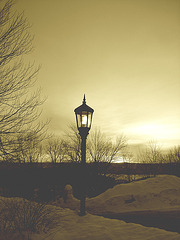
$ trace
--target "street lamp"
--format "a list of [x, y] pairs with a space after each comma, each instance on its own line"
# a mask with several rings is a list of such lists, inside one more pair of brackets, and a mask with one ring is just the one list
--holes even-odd
[[[78, 128], [80, 136], [81, 136], [81, 157], [82, 171], [85, 171], [86, 159], [86, 139], [90, 129], [91, 128], [92, 118], [94, 110], [86, 104], [85, 94], [84, 93], [84, 97], [82, 105], [81, 105], [74, 110], [76, 117], [77, 128]], [[85, 192], [85, 186], [82, 181], [83, 186], [83, 190], [80, 202], [80, 214], [81, 216], [85, 215], [85, 197], [86, 199]]]

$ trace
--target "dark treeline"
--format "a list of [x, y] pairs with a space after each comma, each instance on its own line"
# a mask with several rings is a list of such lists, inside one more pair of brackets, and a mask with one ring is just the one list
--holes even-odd
[[172, 163], [120, 163], [112, 163], [109, 167], [107, 171], [108, 173], [115, 174], [121, 174], [142, 175], [146, 175], [147, 177], [152, 176], [154, 176], [158, 174], [170, 174], [175, 175], [180, 177], [180, 163], [178, 162], [174, 162]]
[[1, 195], [8, 196], [18, 196], [28, 198], [37, 198], [33, 200], [48, 201], [56, 200], [57, 197], [63, 197], [64, 187], [68, 184], [72, 185], [75, 197], [79, 198], [79, 194], [81, 193], [81, 189], [82, 185], [86, 184], [87, 196], [92, 197], [97, 195], [103, 192], [109, 188], [109, 187], [113, 187], [116, 183], [114, 178], [106, 176], [106, 175], [99, 173], [96, 167], [87, 164], [87, 167], [82, 169], [82, 165], [78, 163], [64, 163], [58, 164], [46, 163], [40, 164], [36, 163], [30, 164], [14, 164], [0, 163], [0, 187]]
[[87, 194], [88, 197], [94, 197], [119, 183], [116, 179], [114, 175], [126, 175], [130, 177], [125, 181], [121, 182], [128, 182], [132, 180], [131, 175], [141, 175], [141, 178], [145, 178], [154, 176], [158, 174], [173, 174], [179, 176], [180, 168], [180, 164], [151, 164], [129, 163], [119, 163], [115, 164], [101, 163], [89, 163], [86, 167], [82, 169], [82, 165], [79, 163], [58, 163], [54, 164], [50, 163], [38, 163], [24, 164], [1, 162], [0, 165], [0, 194], [6, 196], [18, 196], [41, 201], [54, 201], [59, 197], [63, 197], [64, 187], [68, 184], [72, 185], [75, 197], [79, 198], [80, 196], [82, 184], [86, 184]]
[[[99, 174], [118, 174], [116, 175], [123, 174], [141, 174], [139, 175], [148, 174], [153, 175], [154, 173], [159, 174], [170, 174], [180, 176], [180, 172], [179, 170], [180, 166], [180, 162], [156, 163], [130, 163], [126, 162], [122, 163], [118, 163], [98, 162], [99, 163], [89, 162], [91, 163], [87, 163], [87, 169], [92, 170], [90, 171], [95, 171]], [[31, 169], [35, 170], [40, 169], [53, 169], [52, 172], [55, 169], [59, 171], [75, 171], [75, 170], [80, 168], [81, 164], [80, 162], [66, 162], [56, 163], [48, 162], [44, 162], [22, 163], [18, 163], [2, 161], [0, 163], [0, 171], [8, 171], [12, 169], [12, 171], [19, 169], [23, 171], [27, 169]]]
[[[89, 162], [91, 163], [87, 163], [87, 169], [94, 171], [98, 172], [98, 174], [118, 174], [116, 175], [123, 174], [141, 174], [139, 175], [148, 174], [152, 174], [154, 169], [156, 169], [158, 175], [159, 174], [171, 174], [175, 175], [180, 176], [179, 167], [180, 169], [180, 163], [178, 162], [166, 163], [126, 163], [128, 162], [120, 163], [115, 163], [101, 162], [97, 163]], [[52, 172], [55, 169], [59, 171], [64, 171], [68, 170], [69, 171], [73, 171], [79, 168], [80, 168], [81, 164], [80, 162], [65, 162], [57, 163], [47, 162], [43, 162], [39, 163], [39, 162], [20, 164], [22, 163], [13, 163], [4, 161], [0, 161], [0, 171], [8, 171], [11, 169], [16, 171], [16, 169], [23, 169], [21, 170], [32, 169], [34, 170], [39, 169], [53, 169]]]

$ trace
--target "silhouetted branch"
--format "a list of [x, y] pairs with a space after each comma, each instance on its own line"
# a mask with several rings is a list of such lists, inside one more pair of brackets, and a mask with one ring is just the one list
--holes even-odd
[[32, 50], [32, 43], [33, 37], [30, 35], [29, 30], [30, 26], [23, 14], [13, 13], [13, 6], [16, 1], [10, 0], [4, 1], [0, 0], [0, 140], [0, 155], [3, 159], [11, 156], [12, 158], [17, 145], [17, 139], [21, 139], [22, 135], [32, 133], [40, 139], [41, 132], [45, 133], [45, 126], [48, 124], [38, 124], [37, 121], [41, 113], [39, 108], [43, 103], [45, 101], [40, 99], [40, 89], [33, 93], [32, 92], [32, 87], [35, 83], [39, 68], [34, 68], [34, 64], [23, 64], [23, 56]]

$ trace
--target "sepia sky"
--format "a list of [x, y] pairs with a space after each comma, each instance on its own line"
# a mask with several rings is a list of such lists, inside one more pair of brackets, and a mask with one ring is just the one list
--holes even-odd
[[27, 18], [32, 25], [31, 32], [35, 35], [34, 44], [34, 51], [28, 57], [29, 61], [34, 61], [42, 66], [38, 78], [38, 85], [42, 87], [42, 95], [48, 97], [43, 107], [43, 117], [51, 119], [49, 130], [58, 134], [66, 129], [68, 123], [75, 122], [74, 109], [82, 103], [83, 96], [85, 92], [88, 105], [94, 109], [93, 127], [98, 126], [112, 138], [122, 133], [128, 137], [130, 143], [138, 144], [151, 140], [156, 140], [166, 147], [180, 144], [180, 0], [174, 0], [56, 0], [17, 0], [16, 8], [20, 11], [24, 11]]

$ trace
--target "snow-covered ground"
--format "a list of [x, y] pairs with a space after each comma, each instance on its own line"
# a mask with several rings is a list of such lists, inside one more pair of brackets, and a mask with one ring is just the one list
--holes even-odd
[[53, 203], [57, 206], [46, 206], [56, 210], [59, 220], [59, 224], [52, 230], [47, 233], [33, 234], [30, 239], [34, 240], [112, 240], [180, 240], [180, 234], [175, 232], [166, 231], [161, 229], [149, 227], [145, 227], [139, 224], [129, 223], [125, 223], [124, 221], [112, 219], [108, 219], [101, 216], [92, 215], [91, 213], [97, 214], [114, 213], [136, 212], [141, 211], [180, 211], [180, 178], [173, 176], [164, 175], [153, 178], [125, 184], [118, 185], [108, 190], [104, 193], [92, 199], [87, 199], [87, 210], [90, 212], [83, 216], [78, 216], [79, 206], [79, 201], [71, 196], [65, 205], [62, 199], [59, 202]]
[[[147, 178], [149, 179], [123, 184], [119, 184], [96, 197], [92, 198], [86, 199], [86, 210], [90, 213], [101, 215], [109, 213], [110, 214], [116, 213], [151, 211], [180, 211], [180, 178], [172, 175], [160, 175], [153, 178]], [[79, 208], [79, 201], [72, 196], [66, 204], [61, 198], [57, 203], [56, 201], [56, 206], [66, 207], [75, 210]]]
[[118, 213], [144, 211], [172, 211], [176, 210], [176, 211], [180, 210], [180, 178], [170, 175], [160, 175], [156, 177], [134, 182], [126, 184], [119, 184], [100, 195], [87, 201], [87, 208], [89, 212], [97, 214], [110, 213]]
[[131, 223], [125, 223], [124, 221], [109, 219], [102, 217], [89, 214], [85, 216], [81, 217], [77, 215], [77, 213], [70, 210], [65, 210], [61, 212], [60, 209], [60, 222], [58, 227], [52, 231], [47, 234], [39, 234], [33, 236], [32, 240], [92, 240], [180, 240], [180, 234], [154, 228], [144, 227], [140, 225]]

